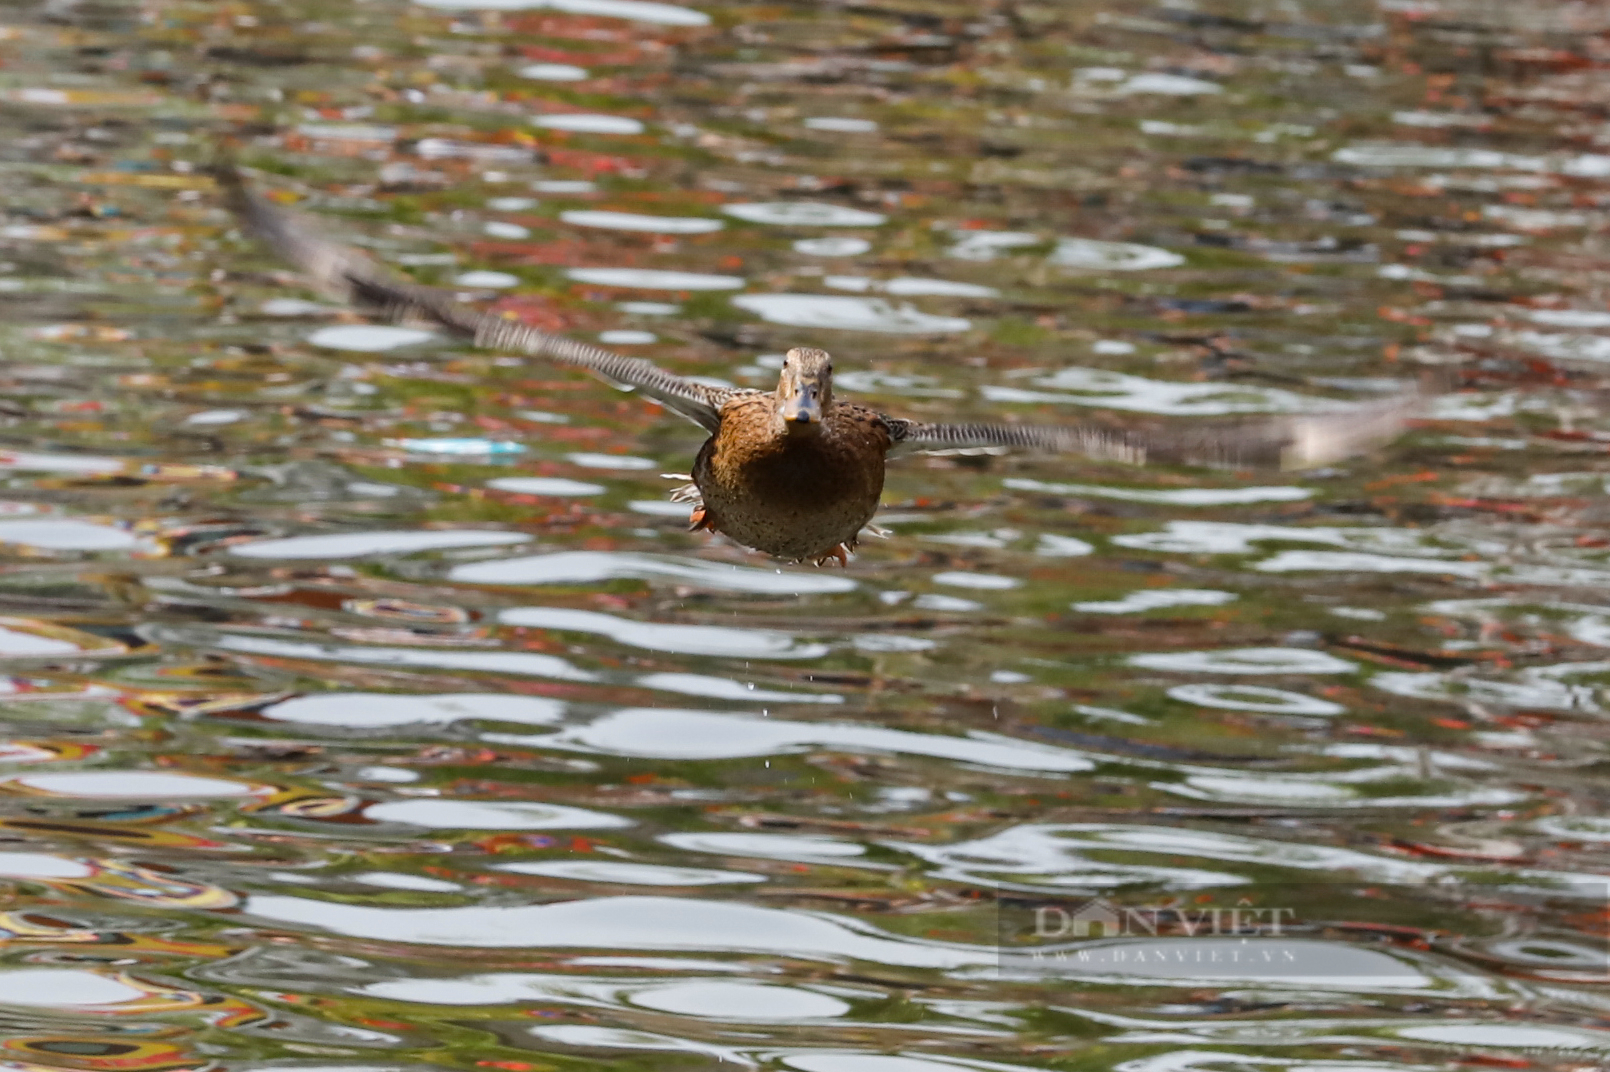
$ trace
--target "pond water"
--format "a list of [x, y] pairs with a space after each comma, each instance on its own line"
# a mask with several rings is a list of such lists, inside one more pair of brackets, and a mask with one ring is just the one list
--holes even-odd
[[[767, 1072], [1289, 1072], [1610, 1067], [1610, 541], [1606, 541], [1610, 6], [1554, 0], [1199, 0], [814, 2], [57, 0], [9, 6], [0, 22], [0, 382], [0, 1070], [756, 1070]], [[1428, 383], [1439, 395], [1396, 444], [1323, 470], [1287, 473], [1124, 466], [1048, 456], [916, 456], [892, 468], [880, 525], [847, 571], [780, 565], [686, 528], [687, 507], [666, 501], [701, 434], [642, 398], [540, 363], [458, 346], [427, 325], [374, 323], [309, 290], [236, 227], [204, 170], [223, 136], [263, 187], [397, 269], [519, 318], [714, 382], [768, 387], [790, 345], [831, 349], [844, 393], [901, 415], [1177, 428], [1389, 398]]]

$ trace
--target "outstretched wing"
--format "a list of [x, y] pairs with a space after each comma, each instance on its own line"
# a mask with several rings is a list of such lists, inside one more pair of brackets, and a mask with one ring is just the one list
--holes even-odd
[[1401, 435], [1408, 421], [1424, 406], [1427, 397], [1415, 390], [1392, 399], [1352, 405], [1319, 413], [1258, 418], [1229, 422], [1219, 422], [1197, 429], [1182, 429], [1143, 437], [1149, 461], [1230, 468], [1279, 468], [1291, 470], [1325, 466], [1372, 450]]
[[1424, 399], [1413, 393], [1388, 402], [1366, 404], [1324, 413], [1216, 423], [1204, 428], [1162, 432], [1126, 433], [1081, 426], [1056, 427], [995, 424], [934, 424], [884, 416], [893, 441], [890, 454], [975, 449], [1021, 449], [1076, 454], [1096, 459], [1138, 464], [1150, 462], [1225, 467], [1278, 467], [1294, 469], [1326, 465], [1369, 450], [1397, 436]]
[[962, 424], [928, 423], [883, 416], [892, 441], [890, 454], [987, 449], [1021, 449], [1078, 454], [1095, 459], [1141, 464], [1145, 461], [1145, 449], [1120, 433], [1080, 426], [1056, 427], [1001, 424]]
[[494, 316], [458, 300], [453, 293], [408, 282], [356, 250], [315, 237], [298, 215], [276, 206], [253, 191], [232, 164], [217, 165], [215, 175], [226, 194], [230, 206], [245, 227], [291, 265], [307, 275], [321, 291], [339, 299], [376, 307], [394, 319], [417, 318], [428, 320], [482, 348], [515, 352], [590, 371], [622, 389], [635, 389], [713, 433], [720, 425], [719, 411], [736, 391], [699, 384], [664, 370], [643, 359], [626, 357], [589, 344], [551, 334], [507, 318]]

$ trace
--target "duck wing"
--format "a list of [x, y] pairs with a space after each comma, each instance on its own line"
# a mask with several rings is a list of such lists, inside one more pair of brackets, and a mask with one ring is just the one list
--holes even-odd
[[1080, 455], [1094, 459], [1139, 464], [1150, 462], [1221, 467], [1275, 467], [1299, 469], [1326, 465], [1367, 451], [1399, 435], [1425, 399], [1417, 392], [1385, 402], [1373, 402], [1320, 413], [1215, 423], [1202, 428], [1142, 433], [1126, 433], [1085, 426], [1045, 426], [929, 423], [884, 416], [892, 441], [890, 454], [988, 449], [1019, 449]]
[[1424, 410], [1430, 395], [1412, 390], [1391, 399], [1349, 405], [1316, 413], [1249, 419], [1166, 433], [1148, 439], [1148, 459], [1164, 463], [1232, 468], [1249, 467], [1294, 470], [1323, 467], [1373, 450], [1400, 436], [1411, 419]]
[[1140, 464], [1145, 461], [1146, 448], [1123, 434], [1081, 425], [1068, 427], [973, 423], [930, 423], [880, 415], [890, 434], [892, 455], [920, 452], [1021, 449], [1045, 452], [1078, 454], [1095, 459]]
[[735, 390], [699, 384], [669, 372], [644, 359], [632, 358], [583, 342], [552, 334], [509, 318], [493, 315], [459, 300], [452, 292], [408, 282], [358, 250], [314, 236], [316, 224], [280, 207], [255, 192], [232, 164], [222, 164], [213, 169], [231, 208], [249, 232], [269, 246], [282, 259], [308, 276], [320, 291], [338, 299], [375, 308], [392, 319], [414, 318], [429, 321], [481, 348], [519, 353], [587, 371], [622, 389], [636, 390], [713, 433], [720, 427], [720, 409], [734, 396]]

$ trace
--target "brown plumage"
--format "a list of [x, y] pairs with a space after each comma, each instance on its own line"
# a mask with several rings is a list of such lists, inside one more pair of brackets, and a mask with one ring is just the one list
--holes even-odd
[[894, 417], [833, 398], [831, 357], [819, 348], [790, 349], [775, 392], [708, 386], [677, 376], [641, 359], [631, 358], [480, 311], [447, 292], [403, 280], [360, 253], [315, 237], [296, 217], [255, 194], [230, 164], [214, 169], [232, 208], [246, 227], [330, 294], [379, 308], [394, 317], [424, 318], [481, 347], [517, 352], [594, 372], [609, 382], [651, 397], [711, 433], [696, 457], [692, 484], [673, 493], [673, 499], [693, 504], [691, 528], [719, 532], [749, 547], [788, 561], [844, 562], [878, 507], [888, 457], [901, 452], [1022, 448], [1140, 464], [1150, 455], [1170, 461], [1201, 464], [1313, 466], [1358, 453], [1396, 434], [1420, 400], [1417, 396], [1330, 413], [1269, 418], [1145, 439], [1088, 427], [929, 423]]
[[784, 560], [843, 561], [877, 509], [884, 479], [884, 460], [893, 440], [884, 417], [864, 407], [831, 400], [831, 361], [825, 351], [800, 347], [787, 353], [777, 393], [742, 392], [720, 408], [720, 427], [699, 451], [692, 476], [701, 500], [694, 523]]

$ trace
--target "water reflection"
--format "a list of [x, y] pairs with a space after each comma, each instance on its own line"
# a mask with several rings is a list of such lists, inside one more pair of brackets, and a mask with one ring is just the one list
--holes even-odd
[[485, 830], [601, 829], [629, 826], [632, 821], [621, 817], [577, 808], [537, 803], [439, 800], [403, 800], [374, 804], [365, 809], [364, 816], [375, 822], [404, 824], [434, 829]]
[[810, 746], [824, 746], [851, 751], [884, 751], [946, 758], [982, 766], [1045, 771], [1073, 772], [1092, 769], [1092, 761], [1071, 751], [976, 732], [968, 738], [952, 738], [870, 726], [808, 722], [657, 708], [621, 710], [588, 724], [547, 737], [529, 738], [529, 742], [562, 747], [577, 747], [620, 755], [684, 759], [711, 759], [778, 754]]
[[684, 581], [707, 589], [781, 595], [797, 595], [846, 592], [856, 587], [856, 582], [848, 578], [676, 558], [638, 554], [609, 554], [598, 552], [561, 552], [542, 556], [456, 566], [450, 572], [449, 579], [468, 583], [522, 585], [557, 584], [586, 584], [615, 579], [663, 579]]
[[303, 725], [366, 729], [429, 724], [447, 724], [467, 720], [543, 725], [557, 721], [562, 715], [563, 705], [546, 698], [489, 693], [447, 694], [433, 696], [371, 693], [330, 693], [301, 696], [262, 708], [263, 717]]
[[991, 963], [995, 955], [988, 947], [957, 947], [893, 939], [833, 918], [741, 904], [649, 897], [607, 897], [553, 904], [492, 908], [473, 907], [432, 909], [380, 908], [270, 895], [254, 895], [244, 907], [249, 914], [283, 923], [313, 927], [352, 937], [425, 945], [491, 948], [581, 948], [710, 951], [766, 953], [810, 959], [841, 957], [891, 965], [947, 968]]
[[740, 872], [607, 861], [576, 861], [554, 860], [499, 865], [499, 870], [521, 874], [597, 883], [672, 887], [741, 884], [766, 881], [764, 876]]
[[514, 532], [466, 531], [345, 533], [340, 535], [295, 537], [284, 539], [257, 541], [231, 546], [230, 553], [241, 557], [275, 559], [342, 559], [385, 554], [402, 554], [465, 547], [503, 546], [526, 541], [526, 537]]
[[53, 1008], [102, 1008], [124, 1004], [145, 997], [145, 990], [115, 977], [77, 969], [22, 969], [0, 972], [0, 1004], [16, 1006]]
[[498, 615], [500, 622], [509, 625], [606, 635], [617, 642], [669, 653], [767, 659], [816, 659], [830, 650], [823, 644], [800, 643], [786, 634], [708, 626], [666, 625], [633, 622], [600, 613], [559, 608], [524, 607], [505, 610]]
[[[22, 3], [0, 25], [7, 132], [0, 531], [3, 938], [1, 1062], [24, 1072], [224, 1068], [315, 1072], [671, 1063], [820, 1072], [1018, 1072], [1057, 1064], [1131, 1072], [1380, 1072], [1483, 1064], [1596, 1067], [1603, 1055], [1605, 813], [1597, 788], [1610, 640], [1601, 503], [1607, 328], [1600, 269], [1610, 158], [1598, 138], [1605, 17], [1591, 4], [1392, 3], [794, 6], [618, 0], [336, 0], [314, 9]], [[659, 475], [686, 471], [700, 435], [647, 401], [523, 356], [480, 351], [306, 287], [239, 234], [205, 172], [221, 136], [262, 189], [392, 270], [550, 331], [617, 347], [699, 380], [766, 388], [790, 345], [832, 349], [845, 395], [932, 421], [1012, 420], [1257, 439], [1259, 418], [1431, 393], [1405, 438], [1372, 454], [1293, 474], [972, 454], [913, 456], [890, 468], [882, 509], [893, 538], [866, 542], [848, 572], [779, 566], [697, 533]], [[1155, 935], [1087, 935], [1059, 967], [1003, 972], [998, 912], [1044, 901], [1075, 911], [1095, 896], [1120, 906], [1292, 902], [1284, 977], [1168, 923]]]

